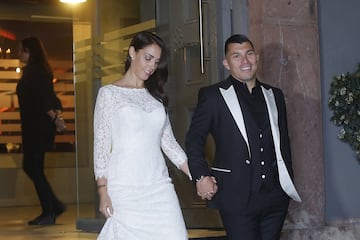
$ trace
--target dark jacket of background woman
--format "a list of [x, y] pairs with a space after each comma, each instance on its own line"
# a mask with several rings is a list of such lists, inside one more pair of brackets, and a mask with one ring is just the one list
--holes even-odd
[[31, 62], [24, 67], [22, 77], [19, 82], [16, 90], [19, 102], [22, 128], [23, 152], [36, 150], [43, 151], [49, 150], [53, 146], [55, 134], [55, 126], [53, 121], [46, 112], [52, 109], [61, 109], [60, 102], [57, 98], [53, 88], [53, 76], [52, 72], [47, 70], [40, 64], [33, 62]]

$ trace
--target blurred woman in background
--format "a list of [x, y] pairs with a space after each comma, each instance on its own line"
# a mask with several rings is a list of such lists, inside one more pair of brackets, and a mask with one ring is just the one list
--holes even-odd
[[42, 210], [42, 214], [27, 223], [30, 225], [54, 225], [56, 218], [66, 210], [66, 206], [57, 199], [45, 175], [44, 170], [45, 151], [53, 147], [56, 130], [60, 131], [64, 130], [65, 124], [61, 115], [62, 109], [61, 103], [54, 92], [53, 85], [53, 74], [47, 58], [46, 52], [40, 39], [33, 37], [24, 38], [20, 43], [19, 54], [20, 61], [25, 64], [22, 76], [17, 86], [16, 91], [19, 102], [22, 133], [23, 169], [32, 181], [39, 199]]

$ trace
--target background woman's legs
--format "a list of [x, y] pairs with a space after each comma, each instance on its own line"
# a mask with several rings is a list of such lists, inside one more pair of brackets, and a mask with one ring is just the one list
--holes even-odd
[[42, 212], [39, 216], [32, 220], [28, 222], [30, 226], [31, 225], [44, 225], [55, 224], [56, 217], [65, 211], [65, 207], [56, 197], [45, 175], [44, 168], [44, 162], [45, 152], [36, 152], [35, 151], [28, 153], [24, 153], [23, 164], [23, 170], [29, 177], [33, 182], [36, 191], [39, 199], [42, 210]]

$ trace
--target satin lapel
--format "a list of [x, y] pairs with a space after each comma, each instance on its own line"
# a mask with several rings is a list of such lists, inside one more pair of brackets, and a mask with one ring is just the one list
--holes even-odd
[[233, 86], [231, 86], [227, 89], [219, 88], [220, 91], [232, 115], [232, 116], [236, 123], [247, 145], [248, 150], [249, 152], [249, 156], [251, 156], [250, 151], [248, 139], [245, 127], [245, 125], [241, 108], [236, 94]]
[[267, 106], [268, 112], [271, 128], [277, 161], [279, 176], [280, 183], [283, 189], [292, 199], [296, 201], [301, 202], [301, 198], [297, 192], [289, 174], [281, 153], [280, 142], [280, 136], [278, 124], [278, 111], [276, 105], [275, 98], [272, 89], [267, 90], [261, 85], [262, 90]]
[[262, 91], [265, 99], [268, 111], [269, 118], [272, 132], [274, 140], [275, 145], [276, 144], [280, 142], [280, 140], [278, 128], [278, 113], [275, 101], [274, 95], [272, 89], [266, 90], [262, 85], [261, 87]]

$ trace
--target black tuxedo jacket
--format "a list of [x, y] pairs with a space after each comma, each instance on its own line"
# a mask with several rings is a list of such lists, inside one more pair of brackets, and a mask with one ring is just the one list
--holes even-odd
[[[251, 179], [252, 175], [251, 158], [247, 142], [240, 130], [221, 92], [222, 89], [225, 90], [229, 89], [232, 85], [230, 77], [219, 83], [200, 89], [198, 96], [198, 104], [193, 115], [191, 124], [186, 137], [186, 150], [189, 161], [189, 166], [193, 179], [198, 179], [202, 176], [215, 176], [218, 186], [218, 191], [211, 201], [208, 202], [208, 206], [224, 210], [236, 211], [245, 208], [248, 200], [251, 188]], [[280, 89], [272, 87], [263, 83], [259, 83], [263, 88], [272, 90], [275, 100], [278, 115], [278, 119], [280, 146], [282, 156], [289, 174], [292, 178], [292, 169], [290, 148], [287, 125], [286, 108], [283, 94]], [[213, 138], [216, 146], [215, 155], [212, 166], [209, 166], [208, 161], [206, 160], [204, 147], [209, 133]], [[253, 129], [249, 126], [244, 126], [248, 135], [255, 133], [250, 132], [258, 129]]]

